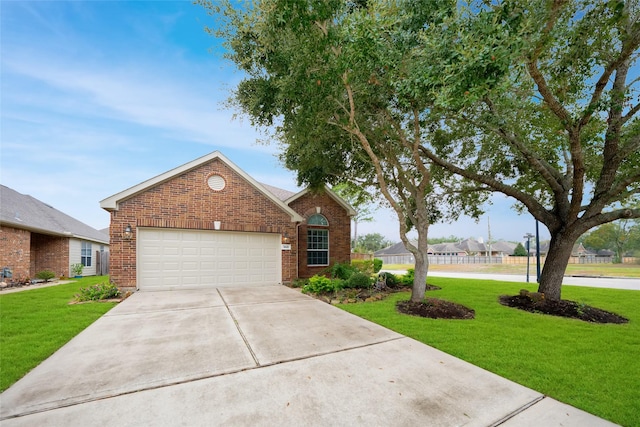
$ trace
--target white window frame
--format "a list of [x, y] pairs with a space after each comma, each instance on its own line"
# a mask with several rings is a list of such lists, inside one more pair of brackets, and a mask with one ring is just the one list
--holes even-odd
[[92, 246], [91, 242], [82, 241], [81, 244], [81, 262], [83, 266], [87, 267], [91, 267], [92, 265]]
[[[317, 213], [310, 216], [307, 220], [307, 266], [311, 267], [328, 266], [330, 258], [330, 243], [329, 228], [328, 230], [329, 223], [326, 217], [321, 214]], [[317, 254], [322, 253], [326, 253], [326, 263], [310, 263], [310, 254], [316, 254], [315, 261], [317, 262], [318, 258]], [[322, 232], [326, 240], [320, 242], [314, 241], [313, 237], [317, 237], [320, 235], [316, 232]], [[317, 248], [318, 244], [325, 247]], [[311, 235], [315, 233], [315, 236]], [[321, 243], [327, 243], [324, 245]]]

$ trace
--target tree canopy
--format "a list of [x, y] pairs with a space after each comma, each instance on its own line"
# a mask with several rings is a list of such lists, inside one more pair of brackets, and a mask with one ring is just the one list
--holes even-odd
[[640, 195], [640, 145], [638, 47], [640, 43], [640, 7], [633, 1], [592, 2], [588, 0], [430, 1], [262, 0], [237, 8], [201, 0], [202, 4], [224, 20], [217, 34], [225, 38], [230, 57], [247, 76], [233, 93], [235, 102], [257, 126], [270, 127], [282, 145], [284, 164], [297, 171], [300, 182], [315, 186], [347, 180], [377, 187], [398, 214], [402, 241], [411, 251], [413, 246], [404, 236], [411, 227], [418, 229], [418, 252], [426, 252], [426, 229], [435, 219], [467, 213], [477, 215], [487, 191], [504, 193], [548, 228], [552, 240], [538, 289], [550, 299], [559, 299], [562, 280], [573, 244], [588, 229], [623, 218], [640, 218], [640, 209], [632, 207]]

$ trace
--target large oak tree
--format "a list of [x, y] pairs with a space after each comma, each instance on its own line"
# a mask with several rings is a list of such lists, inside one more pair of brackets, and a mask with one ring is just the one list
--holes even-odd
[[[638, 3], [618, 1], [600, 2], [573, 0], [498, 1], [488, 2], [423, 1], [264, 0], [234, 8], [227, 3], [223, 8], [205, 0], [200, 2], [223, 20], [218, 33], [226, 39], [230, 57], [246, 74], [233, 97], [255, 125], [271, 127], [282, 144], [285, 164], [298, 171], [299, 181], [314, 185], [350, 180], [377, 186], [398, 215], [402, 240], [417, 258], [413, 299], [421, 298], [420, 279], [426, 275], [426, 238], [428, 226], [451, 202], [453, 215], [466, 209], [476, 214], [483, 192], [469, 193], [468, 181], [474, 182], [477, 190], [501, 192], [516, 199], [518, 208], [529, 212], [549, 229], [552, 240], [538, 289], [550, 299], [560, 299], [563, 275], [575, 240], [590, 228], [622, 218], [640, 218], [640, 209], [628, 208], [640, 192], [640, 135], [637, 63], [640, 29]], [[418, 248], [411, 245], [405, 234], [414, 226], [418, 231]]]

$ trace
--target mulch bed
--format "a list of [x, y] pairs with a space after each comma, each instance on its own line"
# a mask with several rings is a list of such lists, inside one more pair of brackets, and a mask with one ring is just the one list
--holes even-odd
[[402, 301], [396, 302], [396, 307], [399, 312], [405, 314], [423, 317], [441, 319], [475, 319], [475, 311], [460, 304], [435, 298], [425, 298], [422, 302]]
[[[401, 292], [411, 292], [411, 287], [401, 286], [399, 287], [387, 287], [381, 290], [378, 290], [374, 288], [364, 289], [343, 289], [339, 291], [326, 294], [320, 294], [318, 295], [308, 294], [315, 298], [331, 304], [347, 304], [378, 301], [381, 300], [394, 293]], [[426, 284], [426, 290], [429, 291], [438, 290], [442, 288], [434, 285]]]
[[568, 300], [553, 301], [549, 300], [538, 300], [525, 295], [508, 296], [504, 295], [499, 297], [499, 301], [503, 305], [535, 313], [540, 313], [557, 316], [571, 318], [594, 323], [610, 323], [619, 324], [628, 323], [628, 319], [613, 313], [583, 304]]

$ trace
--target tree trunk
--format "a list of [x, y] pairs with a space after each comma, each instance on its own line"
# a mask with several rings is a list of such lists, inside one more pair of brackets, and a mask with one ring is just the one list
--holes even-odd
[[426, 251], [414, 254], [415, 264], [414, 280], [412, 288], [411, 301], [414, 302], [421, 302], [424, 300], [426, 288], [426, 280], [428, 271], [428, 267], [429, 263], [428, 258]]
[[411, 301], [414, 302], [421, 302], [424, 300], [426, 288], [426, 282], [428, 271], [429, 262], [427, 253], [428, 251], [428, 233], [429, 223], [427, 218], [422, 215], [419, 215], [416, 226], [416, 230], [418, 233], [417, 247], [410, 248], [410, 250], [414, 256], [415, 263], [414, 268], [414, 280], [412, 288]]
[[557, 301], [561, 299], [561, 287], [568, 262], [572, 252], [573, 246], [578, 237], [574, 238], [567, 237], [566, 233], [553, 234], [540, 279], [540, 283], [537, 292], [544, 293], [545, 299], [550, 300]]

